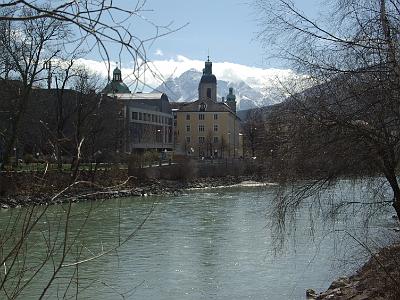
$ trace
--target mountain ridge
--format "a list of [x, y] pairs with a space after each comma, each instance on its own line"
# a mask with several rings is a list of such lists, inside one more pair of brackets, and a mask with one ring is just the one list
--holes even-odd
[[[235, 82], [222, 80], [217, 80], [217, 98], [221, 101], [222, 97], [226, 97], [229, 91], [229, 88], [232, 87], [237, 98], [237, 103], [238, 110], [245, 110], [253, 108], [272, 105], [278, 103], [267, 96], [262, 90], [252, 87], [244, 81], [240, 80]], [[163, 83], [153, 90], [156, 91], [166, 93], [171, 101], [178, 102], [190, 102], [198, 99], [198, 85], [201, 79], [202, 73], [193, 68], [183, 72], [179, 77], [170, 77]]]

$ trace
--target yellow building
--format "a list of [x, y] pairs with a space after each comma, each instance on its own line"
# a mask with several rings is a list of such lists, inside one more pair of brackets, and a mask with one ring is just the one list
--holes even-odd
[[199, 99], [196, 101], [182, 105], [176, 113], [176, 129], [177, 137], [176, 152], [182, 154], [194, 157], [217, 158], [239, 158], [243, 156], [242, 137], [240, 126], [240, 120], [236, 114], [236, 98], [231, 87], [226, 101], [217, 101], [217, 81], [215, 75], [212, 74], [212, 63], [208, 59], [203, 70], [203, 74], [198, 87]]

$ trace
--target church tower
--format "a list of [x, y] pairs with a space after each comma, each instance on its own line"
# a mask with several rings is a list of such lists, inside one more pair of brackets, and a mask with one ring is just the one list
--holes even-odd
[[233, 94], [233, 89], [231, 86], [229, 89], [229, 93], [226, 98], [226, 103], [235, 114], [236, 112], [236, 106], [237, 102], [236, 101], [236, 97], [234, 93]]
[[113, 77], [112, 81], [108, 83], [106, 87], [103, 89], [103, 93], [106, 94], [119, 94], [130, 93], [130, 91], [127, 85], [123, 82], [121, 70], [117, 67], [116, 67], [113, 72]]
[[200, 100], [210, 99], [216, 102], [217, 100], [217, 81], [215, 75], [212, 74], [212, 63], [209, 59], [209, 56], [208, 59], [205, 63], [205, 67], [203, 70], [203, 74], [200, 81], [198, 89], [199, 97]]

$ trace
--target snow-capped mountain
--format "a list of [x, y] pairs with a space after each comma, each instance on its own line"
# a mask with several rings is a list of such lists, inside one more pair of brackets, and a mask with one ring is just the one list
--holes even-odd
[[[274, 101], [266, 95], [262, 88], [252, 87], [245, 82], [241, 80], [235, 82], [231, 81], [217, 80], [217, 97], [220, 99], [228, 94], [229, 87], [232, 87], [237, 98], [238, 110], [244, 110], [252, 108], [271, 105], [277, 103], [279, 101]], [[198, 99], [198, 85], [201, 79], [202, 73], [194, 69], [191, 69], [181, 74], [179, 77], [171, 77], [154, 90], [166, 93], [171, 101], [184, 102], [194, 101]]]

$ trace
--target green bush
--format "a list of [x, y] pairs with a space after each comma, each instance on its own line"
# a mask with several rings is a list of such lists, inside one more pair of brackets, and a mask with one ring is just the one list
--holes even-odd
[[160, 160], [160, 154], [155, 150], [151, 150], [143, 153], [142, 158], [143, 162], [145, 165], [149, 165], [154, 163]]
[[25, 154], [23, 158], [23, 159], [26, 164], [35, 163], [37, 161], [33, 155], [31, 154]]

